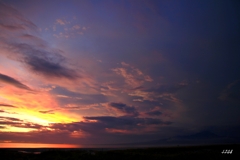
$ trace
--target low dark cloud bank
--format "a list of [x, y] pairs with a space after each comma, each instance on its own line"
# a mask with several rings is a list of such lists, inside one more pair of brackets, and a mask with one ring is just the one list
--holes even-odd
[[135, 116], [138, 116], [139, 114], [135, 107], [133, 106], [129, 106], [123, 103], [116, 103], [113, 102], [109, 103], [109, 106], [116, 109], [121, 112], [127, 114]]

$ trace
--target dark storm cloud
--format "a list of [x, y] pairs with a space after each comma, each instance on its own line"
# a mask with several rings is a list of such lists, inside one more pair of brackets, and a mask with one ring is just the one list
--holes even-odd
[[3, 82], [14, 86], [18, 88], [27, 90], [31, 91], [31, 89], [27, 86], [23, 84], [17, 80], [13, 78], [6, 75], [0, 73], [0, 82]]
[[127, 114], [133, 115], [134, 116], [138, 116], [139, 114], [135, 107], [133, 106], [129, 106], [123, 103], [116, 103], [112, 102], [108, 104], [110, 105], [109, 106], [116, 109], [121, 112]]
[[16, 106], [10, 105], [8, 104], [0, 103], [0, 106], [5, 107], [18, 108]]

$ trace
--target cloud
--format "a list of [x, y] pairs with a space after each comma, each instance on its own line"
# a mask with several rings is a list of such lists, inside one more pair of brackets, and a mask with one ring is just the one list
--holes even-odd
[[[1, 2], [0, 3], [0, 20], [1, 18], [0, 26], [2, 26], [6, 29], [8, 29], [12, 31], [15, 30], [23, 29], [30, 28], [35, 29], [37, 28], [35, 24], [34, 24], [30, 21], [24, 18], [23, 18], [22, 14], [12, 7], [5, 4]], [[15, 23], [19, 21], [23, 22], [18, 24]], [[5, 22], [8, 22], [8, 24], [3, 23]]]
[[14, 126], [14, 127], [25, 128], [35, 129], [39, 129], [44, 128], [44, 126], [37, 124], [32, 123], [28, 122], [30, 123], [19, 123], [15, 125]]
[[32, 55], [34, 56], [30, 56], [26, 57], [25, 62], [27, 64], [28, 64], [31, 70], [37, 73], [39, 73], [47, 77], [60, 78], [66, 78], [72, 80], [79, 78], [79, 75], [73, 70], [68, 68], [61, 65], [60, 62], [54, 62], [44, 57], [39, 57]]
[[44, 126], [37, 124], [29, 122], [26, 122], [20, 119], [16, 118], [8, 117], [0, 116], [0, 125], [15, 127], [22, 128], [38, 129], [41, 129], [43, 126], [44, 128]]
[[169, 121], [163, 121], [159, 119], [151, 118], [140, 118], [125, 116], [118, 117], [108, 116], [98, 116], [96, 117], [84, 117], [85, 121], [79, 122], [67, 123], [69, 124], [55, 123], [50, 125], [50, 128], [57, 130], [65, 130], [71, 132], [78, 131], [82, 131], [86, 133], [91, 134], [93, 138], [99, 134], [103, 135], [114, 134], [114, 129], [118, 134], [120, 130], [125, 131], [120, 134], [144, 134], [150, 130], [148, 129], [154, 126], [157, 127], [164, 126], [173, 124]]
[[[160, 94], [152, 92], [148, 92], [139, 90], [137, 90], [129, 93], [128, 94], [128, 95], [134, 97], [133, 101], [137, 101], [141, 102], [145, 101], [156, 102], [167, 101], [177, 103], [181, 101], [173, 94], [171, 93], [164, 93]], [[136, 99], [137, 98], [139, 99]]]
[[23, 121], [21, 119], [9, 117], [0, 116], [0, 120], [3, 121], [10, 121], [8, 120], [13, 121]]
[[10, 105], [8, 104], [0, 103], [0, 106], [5, 107], [18, 108], [16, 106]]
[[14, 127], [22, 128], [37, 129], [41, 129], [43, 126], [37, 124], [29, 123], [25, 123], [13, 122], [5, 121], [7, 122], [0, 121], [0, 125], [4, 125]]
[[147, 118], [141, 118], [125, 117], [126, 116], [119, 117], [104, 116], [100, 117], [84, 117], [85, 119], [90, 120], [96, 120], [100, 122], [104, 122], [104, 123], [108, 124], [109, 127], [113, 127], [120, 128], [126, 126], [136, 126], [141, 124], [143, 125], [160, 124], [171, 124], [171, 122], [164, 122], [159, 119]]
[[141, 99], [138, 98], [138, 101], [141, 102], [141, 100], [150, 101], [158, 101], [158, 96], [151, 92], [147, 92], [139, 90], [135, 90], [137, 91], [133, 91], [128, 94], [130, 96], [143, 98]]
[[12, 43], [11, 45], [10, 43], [13, 52], [18, 53], [18, 57], [19, 56], [16, 60], [17, 60], [26, 64], [29, 69], [34, 73], [40, 74], [41, 75], [47, 78], [64, 78], [72, 80], [74, 80], [80, 77], [75, 70], [69, 68], [63, 65], [66, 64], [66, 58], [64, 57], [56, 51], [51, 51], [52, 49], [49, 51], [49, 48], [39, 48], [38, 46], [25, 43]]
[[0, 28], [6, 30], [11, 31], [24, 30], [24, 27], [19, 25], [15, 25], [14, 27], [14, 25], [10, 25], [0, 24]]
[[39, 111], [40, 113], [47, 114], [53, 114], [55, 113], [51, 113], [55, 110], [49, 110], [45, 111]]
[[[71, 91], [66, 88], [60, 87], [56, 87], [51, 91], [52, 93], [57, 95], [58, 101], [63, 105], [75, 103], [76, 104], [84, 104], [86, 105], [98, 103], [103, 103], [108, 101], [107, 97], [101, 94], [85, 94]], [[64, 98], [61, 96], [58, 95], [64, 95], [65, 98]], [[65, 97], [67, 96], [68, 98]]]
[[74, 30], [77, 30], [81, 28], [80, 25], [75, 25], [71, 28]]
[[0, 46], [5, 52], [0, 53], [8, 58], [25, 64], [27, 68], [35, 74], [38, 74], [47, 78], [65, 78], [71, 80], [75, 80], [81, 78], [75, 69], [70, 68], [66, 57], [62, 56], [63, 51], [62, 51], [49, 47], [47, 42], [41, 38], [36, 34], [38, 30], [36, 26], [32, 22], [28, 20], [23, 16], [16, 10], [0, 2], [0, 7], [1, 9], [0, 14], [1, 20], [0, 24], [0, 28], [2, 28], [2, 31], [0, 35]]
[[126, 104], [122, 103], [116, 103], [112, 102], [108, 104], [108, 106], [113, 108], [117, 110], [118, 111], [119, 111], [128, 115], [136, 116], [140, 115], [139, 114], [135, 107], [133, 106], [127, 106]]
[[47, 42], [40, 38], [36, 36], [28, 34], [24, 34], [21, 36], [19, 37], [24, 40], [25, 41], [26, 41], [30, 44], [34, 43], [32, 44], [35, 45], [41, 48], [47, 48], [48, 46]]
[[68, 39], [69, 38], [73, 38], [77, 36], [78, 35], [83, 35], [86, 31], [87, 27], [83, 26], [83, 27], [78, 24], [74, 23], [73, 25], [73, 21], [77, 21], [75, 19], [69, 20], [71, 21], [67, 21], [64, 19], [57, 19], [55, 25], [53, 25], [52, 30], [56, 33], [52, 35], [57, 38], [64, 38]]
[[137, 88], [134, 90], [129, 90], [128, 96], [129, 95], [135, 97], [141, 97], [142, 99], [135, 99], [132, 101], [137, 101], [142, 102], [143, 100], [150, 101], [154, 101], [165, 100], [177, 103], [181, 101], [177, 98], [176, 99], [175, 93], [180, 90], [185, 88], [189, 85], [184, 83], [180, 83], [176, 85], [162, 85], [158, 87], [150, 88], [142, 88], [144, 87]]
[[149, 126], [150, 125], [170, 125], [173, 123], [169, 121], [163, 121], [159, 119], [149, 118], [138, 118], [126, 116], [117, 117], [107, 116], [102, 116], [100, 117], [83, 117], [87, 120], [97, 120], [96, 124], [97, 123], [104, 124], [105, 129], [106, 128], [123, 129], [127, 129], [131, 130], [135, 128], [137, 128], [141, 129]]
[[6, 75], [0, 73], [0, 82], [3, 82], [9, 84], [18, 88], [27, 90], [32, 91], [29, 87], [23, 84], [17, 80], [13, 78]]
[[62, 19], [58, 19], [57, 18], [56, 23], [62, 25], [66, 25], [68, 22], [66, 20]]
[[[32, 22], [28, 20], [16, 10], [1, 3], [0, 4], [1, 9], [0, 14], [1, 20], [0, 24], [5, 27], [1, 30], [0, 37], [0, 48], [2, 51], [0, 54], [4, 59], [9, 60], [3, 65], [4, 69], [8, 64], [13, 64], [11, 71], [16, 73], [20, 71], [14, 66], [21, 67], [21, 75], [29, 76], [33, 76], [32, 83], [39, 81], [42, 83], [52, 84], [65, 87], [73, 91], [77, 91], [80, 93], [94, 94], [98, 94], [98, 86], [93, 77], [83, 69], [81, 64], [76, 65], [71, 62], [69, 58], [64, 55], [73, 55], [70, 53], [66, 53], [62, 50], [56, 48], [52, 48], [50, 44], [39, 36], [39, 29]], [[80, 30], [78, 24], [75, 24], [70, 27], [71, 29], [71, 33], [75, 35], [77, 31], [81, 31], [83, 26], [82, 25]], [[14, 26], [18, 28], [21, 27], [21, 29], [17, 29], [13, 30]], [[7, 29], [6, 25], [7, 26], [12, 26], [11, 29]], [[75, 25], [78, 25], [73, 28], [71, 28]]]
[[122, 67], [118, 68], [111, 69], [116, 73], [116, 74], [121, 75], [124, 79], [126, 83], [127, 84], [132, 87], [137, 87], [141, 86], [144, 82], [152, 82], [153, 80], [150, 76], [146, 75], [144, 75], [142, 71], [139, 70], [139, 69], [132, 66], [124, 62], [121, 63]]
[[133, 99], [133, 101], [138, 102], [143, 102], [143, 99]]

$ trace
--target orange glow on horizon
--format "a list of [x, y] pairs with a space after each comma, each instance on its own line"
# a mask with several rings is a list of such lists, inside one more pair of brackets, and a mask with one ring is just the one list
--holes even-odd
[[[19, 119], [18, 123], [31, 123], [40, 125], [48, 127], [50, 123], [68, 123], [77, 122], [83, 120], [81, 116], [76, 114], [77, 113], [72, 113], [65, 109], [60, 106], [54, 96], [47, 92], [43, 91], [32, 93], [28, 91], [13, 87], [9, 86], [5, 86], [1, 88], [0, 93], [1, 97], [4, 101], [0, 103], [4, 103], [12, 105], [16, 107], [0, 107], [2, 109], [5, 111], [0, 113], [0, 116]], [[1, 128], [0, 130], [4, 132], [28, 132], [37, 130], [37, 128], [30, 128], [24, 127], [19, 126], [15, 127], [5, 124], [5, 128]]]
[[82, 148], [82, 146], [81, 145], [73, 144], [51, 144], [35, 143], [0, 143], [0, 148]]

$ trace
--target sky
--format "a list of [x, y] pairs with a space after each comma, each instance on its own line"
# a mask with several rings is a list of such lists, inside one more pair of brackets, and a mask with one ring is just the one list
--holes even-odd
[[199, 1], [185, 0], [104, 0], [100, 1], [96, 0], [0, 0], [0, 142], [25, 143], [55, 143], [78, 144], [107, 144], [130, 143], [155, 140], [175, 136], [192, 134], [207, 130], [223, 136], [235, 136], [240, 135], [240, 33], [240, 2], [232, 0], [203, 0]]

